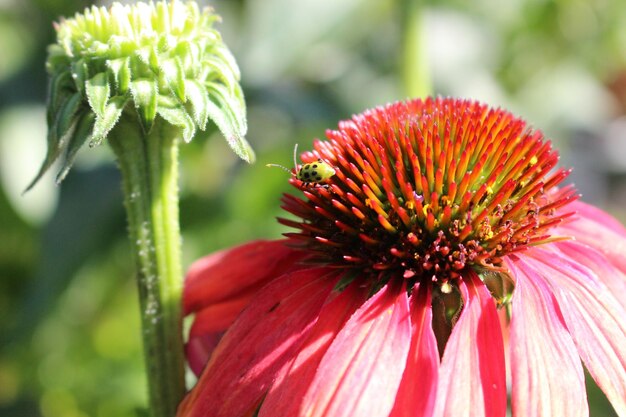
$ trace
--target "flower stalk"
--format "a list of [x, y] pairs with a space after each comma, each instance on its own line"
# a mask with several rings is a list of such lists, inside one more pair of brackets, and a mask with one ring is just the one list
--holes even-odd
[[179, 136], [179, 130], [167, 123], [156, 122], [149, 134], [145, 134], [135, 120], [122, 118], [109, 135], [109, 141], [118, 159], [123, 178], [123, 187], [133, 256], [136, 265], [145, 363], [147, 373], [150, 407], [153, 417], [175, 416], [177, 406], [185, 392], [184, 377], [184, 360], [181, 313], [181, 255], [178, 210], [178, 168], [177, 163]]
[[57, 43], [50, 46], [46, 67], [51, 77], [48, 99], [48, 151], [39, 172], [28, 188], [32, 187], [58, 159], [62, 163], [56, 181], [61, 182], [68, 173], [79, 150], [87, 143], [91, 147], [108, 142], [116, 155], [121, 170], [133, 257], [136, 263], [151, 414], [155, 417], [173, 417], [185, 391], [181, 309], [181, 244], [178, 215], [178, 147], [180, 142], [188, 142], [208, 129], [210, 121], [219, 129], [234, 152], [247, 163], [254, 161], [254, 153], [245, 139], [247, 129], [245, 104], [239, 80], [240, 74], [234, 58], [212, 25], [220, 19], [208, 8], [200, 9], [196, 3], [173, 0], [127, 5], [115, 3], [109, 8], [94, 6], [56, 24]]

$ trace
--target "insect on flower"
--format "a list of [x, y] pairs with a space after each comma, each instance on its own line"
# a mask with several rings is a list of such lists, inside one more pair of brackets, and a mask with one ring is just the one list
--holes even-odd
[[298, 180], [303, 182], [304, 185], [313, 184], [319, 184], [323, 183], [334, 175], [335, 175], [335, 171], [333, 167], [320, 159], [314, 162], [303, 164], [299, 170], [296, 157], [298, 144], [294, 145], [294, 151], [293, 156], [295, 173], [283, 166], [278, 164], [266, 164], [267, 167], [278, 167], [288, 172]]
[[[536, 417], [540, 416], [583, 417], [590, 415], [585, 388], [585, 367], [620, 417], [626, 416], [626, 229], [614, 217], [581, 201], [572, 185], [563, 185], [570, 169], [558, 166], [559, 154], [541, 132], [507, 111], [470, 100], [437, 97], [398, 102], [368, 110], [326, 132], [326, 139], [315, 141], [313, 153], [333, 164], [332, 189], [303, 190], [296, 178], [304, 177], [304, 168], [292, 170], [298, 195], [283, 194], [282, 207], [292, 218], [278, 218], [279, 223], [294, 229], [278, 241], [257, 240], [204, 257], [192, 266], [185, 281], [184, 311], [195, 316], [188, 343], [188, 361], [202, 376], [180, 406], [176, 417], [244, 417], [256, 412], [259, 417], [390, 417], [411, 416]], [[316, 160], [307, 153], [304, 162]]]

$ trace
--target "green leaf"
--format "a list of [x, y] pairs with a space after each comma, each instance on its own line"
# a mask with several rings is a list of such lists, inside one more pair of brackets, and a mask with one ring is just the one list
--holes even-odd
[[158, 59], [158, 55], [153, 44], [148, 46], [144, 46], [136, 51], [136, 56], [153, 71], [156, 72], [159, 70]]
[[76, 125], [76, 127], [66, 149], [65, 157], [61, 169], [56, 178], [57, 185], [61, 183], [68, 173], [73, 164], [78, 151], [91, 137], [94, 126], [94, 122], [96, 118], [95, 114], [91, 112], [85, 112]]
[[205, 58], [202, 63], [209, 68], [211, 72], [208, 76], [209, 79], [214, 79], [216, 78], [220, 80], [227, 86], [229, 90], [233, 91], [238, 84], [238, 75], [232, 72], [231, 68], [228, 63], [218, 57], [214, 55], [212, 55]]
[[174, 54], [180, 58], [184, 68], [192, 71], [194, 76], [196, 76], [198, 72], [199, 66], [198, 66], [200, 55], [200, 50], [196, 44], [192, 42], [186, 41], [180, 41], [175, 49]]
[[55, 122], [53, 126], [49, 127], [49, 135], [52, 134], [56, 136], [56, 140], [61, 141], [75, 122], [76, 116], [83, 103], [83, 99], [80, 93], [76, 93], [69, 97], [69, 98], [58, 111], [55, 117]]
[[102, 116], [103, 114], [110, 95], [110, 88], [106, 72], [102, 72], [97, 74], [86, 82], [86, 95], [91, 108], [98, 116]]
[[60, 105], [60, 110], [53, 116], [54, 122], [48, 126], [47, 143], [47, 150], [46, 155], [38, 173], [24, 191], [25, 193], [32, 188], [41, 178], [58, 158], [65, 146], [76, 122], [76, 114], [80, 108], [82, 103], [82, 97], [80, 93], [75, 93], [71, 96], [67, 97], [64, 103]]
[[240, 79], [240, 71], [235, 58], [231, 52], [225, 44], [220, 43], [214, 47], [211, 51], [211, 53], [220, 58], [228, 67], [230, 71], [236, 79]]
[[57, 67], [63, 67], [67, 65], [69, 58], [65, 50], [61, 45], [57, 44], [52, 44], [47, 47], [47, 53], [46, 66], [49, 72], [52, 73], [58, 72]]
[[172, 125], [180, 127], [183, 129], [183, 138], [186, 143], [190, 142], [195, 133], [195, 125], [193, 120], [182, 105], [178, 103], [175, 103], [171, 100], [165, 99], [159, 102], [158, 113], [163, 119]]
[[209, 99], [206, 88], [199, 82], [192, 80], [186, 80], [187, 106], [191, 108], [190, 112], [193, 118], [200, 130], [205, 130], [209, 115], [208, 111]]
[[212, 101], [221, 108], [232, 125], [236, 133], [243, 137], [247, 132], [246, 110], [242, 92], [238, 87], [233, 95], [224, 85], [213, 83], [207, 83], [206, 86], [210, 101]]
[[185, 76], [181, 61], [177, 57], [172, 59], [164, 60], [160, 68], [161, 73], [165, 79], [165, 81], [171, 90], [181, 102], [186, 102], [185, 83]]
[[131, 81], [130, 88], [134, 103], [139, 115], [145, 132], [149, 132], [152, 127], [156, 115], [158, 94], [158, 87], [156, 82], [148, 79], [140, 79], [132, 82]]
[[209, 100], [207, 104], [207, 110], [209, 117], [216, 125], [225, 137], [229, 145], [238, 156], [247, 162], [252, 163], [255, 159], [254, 153], [244, 136], [247, 130], [247, 125], [245, 111], [245, 106], [242, 101], [230, 95], [226, 88], [222, 85], [210, 83], [206, 87], [209, 94]]
[[98, 146], [105, 138], [118, 121], [129, 99], [123, 96], [117, 96], [110, 99], [102, 116], [97, 116], [94, 125], [92, 137], [92, 146]]
[[86, 63], [84, 59], [79, 59], [78, 61], [72, 62], [71, 67], [72, 76], [75, 85], [77, 89], [81, 94], [85, 95], [85, 84], [88, 77], [88, 68]]
[[124, 58], [120, 58], [107, 61], [107, 64], [114, 79], [118, 94], [125, 94], [128, 90], [131, 79], [131, 72], [129, 64], [131, 58], [128, 57]]
[[75, 91], [71, 72], [67, 71], [64, 71], [53, 74], [48, 84], [47, 107], [47, 121], [49, 126], [52, 125], [56, 117], [57, 112], [61, 106]]

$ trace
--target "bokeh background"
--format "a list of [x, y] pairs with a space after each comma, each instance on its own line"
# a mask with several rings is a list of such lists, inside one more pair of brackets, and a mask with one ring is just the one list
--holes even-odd
[[[143, 415], [146, 398], [139, 332], [137, 297], [125, 228], [119, 177], [109, 148], [83, 149], [74, 168], [62, 186], [56, 187], [50, 173], [29, 194], [21, 194], [36, 172], [45, 152], [45, 47], [54, 40], [53, 21], [82, 9], [91, 3], [75, 0], [0, 0], [0, 416], [99, 417]], [[286, 229], [276, 223], [281, 193], [289, 190], [286, 172], [264, 167], [269, 162], [292, 166], [292, 148], [298, 142], [302, 151], [340, 120], [370, 107], [407, 97], [407, 89], [401, 78], [404, 0], [221, 0], [210, 3], [224, 19], [219, 28], [241, 66], [249, 116], [249, 140], [257, 152], [258, 162], [252, 166], [239, 162], [216, 131], [210, 131], [182, 148], [181, 160], [181, 217], [185, 266], [208, 252], [254, 238], [277, 238]], [[512, 110], [545, 132], [562, 151], [562, 163], [576, 168], [570, 179], [577, 184], [584, 200], [605, 208], [624, 222], [626, 215], [626, 8], [621, 0], [474, 0], [423, 1], [424, 62], [437, 94], [470, 97]], [[589, 382], [593, 416], [614, 416], [609, 404]]]

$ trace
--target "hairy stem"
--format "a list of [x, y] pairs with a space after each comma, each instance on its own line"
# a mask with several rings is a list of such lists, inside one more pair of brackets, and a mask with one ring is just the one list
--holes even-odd
[[150, 410], [153, 417], [174, 417], [176, 408], [185, 392], [181, 305], [182, 279], [180, 256], [181, 241], [178, 216], [178, 169], [177, 165], [179, 130], [157, 119], [149, 134], [144, 133], [134, 115], [125, 114], [109, 135], [110, 143], [117, 157], [123, 177], [123, 184], [132, 250], [136, 264], [141, 313], [143, 343], [149, 391]]

